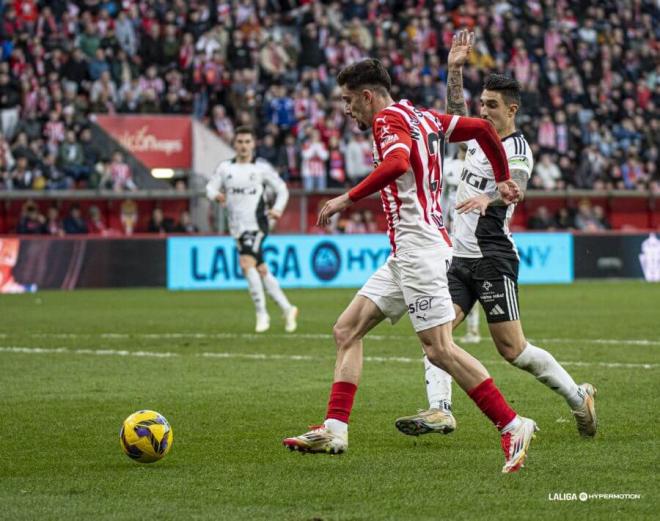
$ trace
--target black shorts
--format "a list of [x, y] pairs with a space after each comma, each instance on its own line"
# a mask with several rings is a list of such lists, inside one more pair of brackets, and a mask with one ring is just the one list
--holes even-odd
[[255, 258], [258, 266], [259, 265], [264, 263], [263, 256], [263, 243], [266, 237], [266, 233], [259, 231], [245, 231], [237, 240], [237, 248], [240, 255], [249, 255]]
[[459, 306], [467, 316], [477, 300], [481, 303], [489, 323], [519, 320], [518, 293], [518, 280], [519, 261], [500, 257], [476, 258], [470, 258], [454, 257], [448, 273], [449, 288], [453, 303]]

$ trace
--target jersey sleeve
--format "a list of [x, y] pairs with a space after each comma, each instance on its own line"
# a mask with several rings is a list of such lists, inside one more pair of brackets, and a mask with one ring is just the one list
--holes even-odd
[[500, 139], [492, 125], [485, 120], [478, 118], [443, 114], [433, 111], [434, 116], [438, 119], [445, 139], [450, 142], [461, 142], [475, 139], [484, 152], [492, 166], [495, 179], [497, 183], [510, 179], [509, 168], [505, 150]]
[[348, 196], [351, 201], [355, 202], [384, 188], [408, 171], [409, 165], [409, 155], [404, 149], [399, 147], [391, 151], [376, 168], [376, 169], [357, 185], [349, 191]]
[[406, 156], [410, 155], [412, 140], [409, 126], [402, 116], [394, 112], [382, 111], [376, 118], [373, 125], [373, 134], [376, 145], [382, 159], [395, 150], [403, 150]]
[[215, 171], [211, 178], [208, 182], [206, 186], [206, 194], [209, 200], [215, 200], [218, 195], [224, 190], [224, 175], [225, 167], [226, 163], [223, 161], [217, 166]]
[[289, 196], [289, 192], [286, 184], [272, 166], [271, 164], [265, 161], [260, 161], [260, 165], [262, 169], [262, 177], [264, 184], [275, 192], [276, 198], [272, 208], [282, 214], [288, 202]]
[[505, 141], [505, 150], [507, 154], [507, 159], [510, 172], [515, 170], [524, 172], [527, 176], [528, 180], [531, 176], [533, 168], [533, 159], [530, 148], [526, 141], [522, 138], [514, 137]]

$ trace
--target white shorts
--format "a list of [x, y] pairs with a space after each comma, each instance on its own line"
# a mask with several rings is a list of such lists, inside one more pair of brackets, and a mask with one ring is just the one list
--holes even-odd
[[411, 250], [403, 252], [397, 252], [396, 256], [390, 256], [384, 265], [375, 272], [357, 293], [373, 301], [385, 316], [394, 324], [407, 312], [416, 332], [422, 331], [454, 320], [455, 314], [448, 286], [447, 272], [451, 262], [452, 249], [439, 247], [437, 249]]

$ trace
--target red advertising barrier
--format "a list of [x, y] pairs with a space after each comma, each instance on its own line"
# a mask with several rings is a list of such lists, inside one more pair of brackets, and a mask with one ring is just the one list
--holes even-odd
[[187, 116], [164, 116], [160, 115], [140, 116], [118, 116], [96, 115], [96, 122], [107, 132], [144, 164], [150, 168], [190, 169], [192, 165], [192, 119]]

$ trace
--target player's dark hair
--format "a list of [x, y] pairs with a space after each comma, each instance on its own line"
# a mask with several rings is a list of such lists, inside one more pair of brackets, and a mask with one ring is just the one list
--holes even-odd
[[380, 61], [376, 59], [366, 59], [349, 65], [340, 71], [337, 77], [337, 82], [339, 86], [345, 86], [350, 90], [357, 90], [361, 88], [370, 88], [380, 91], [381, 95], [389, 94], [392, 85], [390, 77], [386, 69]]
[[242, 125], [244, 126], [240, 126], [235, 129], [235, 136], [237, 136], [241, 134], [249, 134], [254, 138], [252, 139], [256, 139], [256, 135], [254, 130], [252, 126], [246, 125]]
[[484, 89], [487, 90], [500, 92], [502, 96], [507, 103], [521, 105], [520, 91], [521, 89], [520, 84], [514, 79], [505, 75], [499, 74], [491, 74], [486, 79], [484, 85]]

